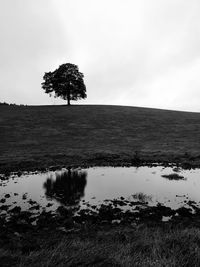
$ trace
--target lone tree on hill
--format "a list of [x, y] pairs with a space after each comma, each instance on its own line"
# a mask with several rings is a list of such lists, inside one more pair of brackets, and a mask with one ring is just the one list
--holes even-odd
[[43, 77], [44, 81], [42, 84], [42, 88], [44, 89], [46, 94], [47, 92], [51, 97], [52, 93], [54, 93], [54, 97], [60, 97], [65, 100], [67, 100], [68, 105], [70, 105], [70, 100], [73, 100], [84, 99], [87, 97], [86, 92], [86, 87], [83, 80], [84, 76], [79, 70], [78, 66], [75, 65], [70, 63], [66, 63], [59, 66], [59, 68], [52, 72], [46, 72]]

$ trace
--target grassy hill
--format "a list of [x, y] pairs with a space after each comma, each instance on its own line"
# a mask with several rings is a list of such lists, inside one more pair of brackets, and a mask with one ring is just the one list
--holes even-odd
[[66, 106], [0, 106], [0, 169], [20, 168], [45, 167], [57, 164], [68, 164], [93, 163], [97, 164], [114, 163], [123, 163], [134, 162], [136, 150], [139, 158], [143, 161], [166, 161], [187, 162], [199, 164], [200, 160], [200, 113], [182, 112], [145, 108], [118, 106], [92, 105], [75, 105], [70, 107]]

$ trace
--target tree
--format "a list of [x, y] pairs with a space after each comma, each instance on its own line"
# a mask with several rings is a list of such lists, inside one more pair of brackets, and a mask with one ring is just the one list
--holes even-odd
[[78, 66], [75, 65], [70, 63], [67, 63], [60, 65], [59, 68], [52, 72], [46, 72], [43, 77], [44, 82], [42, 84], [42, 88], [46, 91], [44, 92], [50, 94], [50, 97], [54, 92], [54, 97], [60, 97], [65, 100], [67, 100], [68, 105], [70, 105], [70, 100], [73, 100], [84, 99], [87, 97], [86, 92], [86, 87], [83, 80], [84, 76], [79, 70]]

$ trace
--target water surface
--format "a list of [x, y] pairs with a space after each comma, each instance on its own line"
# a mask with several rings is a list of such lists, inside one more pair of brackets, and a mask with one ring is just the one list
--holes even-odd
[[[128, 201], [134, 201], [138, 200], [151, 206], [155, 205], [159, 203], [174, 209], [184, 206], [188, 206], [188, 201], [194, 201], [197, 207], [200, 202], [200, 169], [190, 170], [184, 170], [174, 169], [169, 167], [165, 168], [158, 166], [156, 167], [99, 167], [84, 169], [79, 169], [71, 170], [63, 169], [59, 171], [50, 171], [46, 173], [29, 174], [18, 177], [13, 175], [9, 180], [1, 181], [0, 192], [0, 214], [3, 214], [17, 206], [20, 206], [22, 210], [28, 210], [37, 213], [43, 210], [50, 211], [54, 211], [60, 206], [84, 208], [90, 205], [99, 205], [104, 202], [115, 199], [120, 199], [127, 200], [127, 204], [126, 209], [130, 209], [133, 207], [128, 205]], [[170, 174], [176, 174], [174, 175], [167, 177]]]

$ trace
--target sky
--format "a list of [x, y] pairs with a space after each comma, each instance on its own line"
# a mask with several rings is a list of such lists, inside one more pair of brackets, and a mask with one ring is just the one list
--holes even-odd
[[34, 105], [65, 104], [63, 100], [51, 98], [41, 89], [44, 72], [53, 71], [60, 65], [64, 63], [72, 63], [78, 65], [80, 71], [85, 75], [84, 79], [87, 90], [87, 99], [71, 103], [78, 104], [102, 104], [136, 106], [200, 112], [200, 5], [200, 0], [65, 0], [0, 0], [0, 102]]

